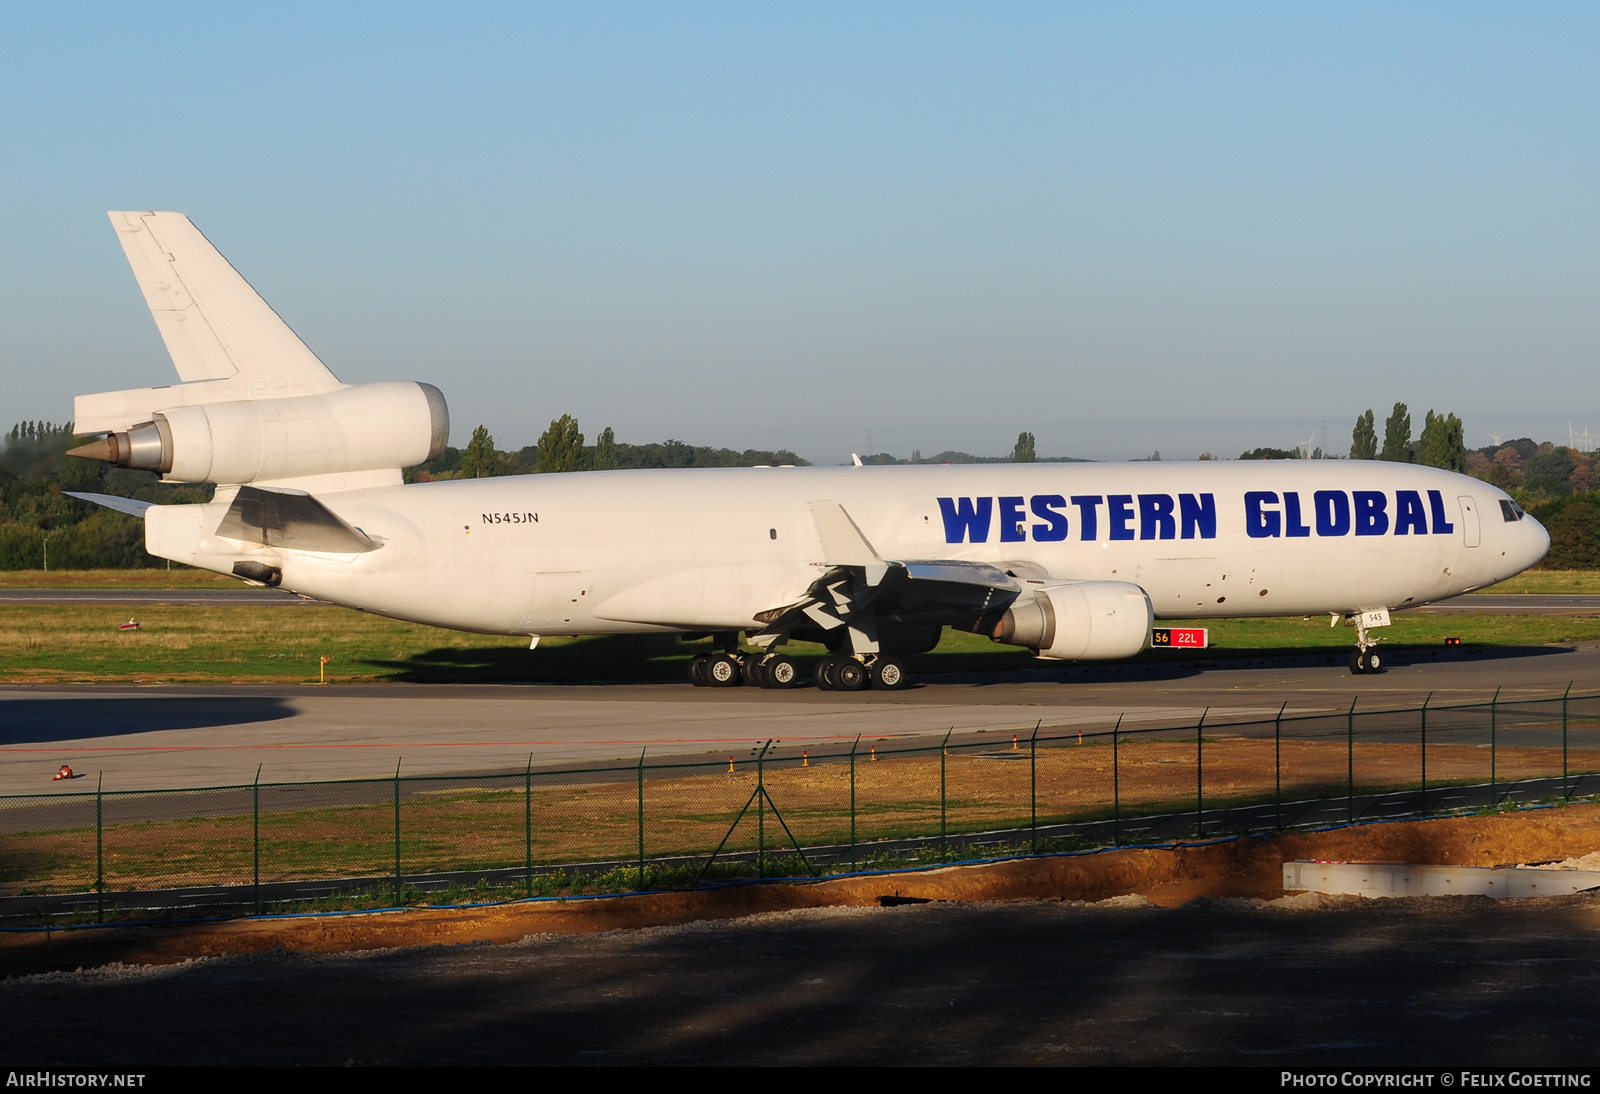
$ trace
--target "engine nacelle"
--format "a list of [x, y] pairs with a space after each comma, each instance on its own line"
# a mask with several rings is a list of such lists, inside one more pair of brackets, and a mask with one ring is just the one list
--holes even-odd
[[163, 474], [170, 481], [239, 484], [326, 474], [403, 468], [432, 460], [446, 448], [449, 432], [448, 412], [442, 392], [428, 383], [380, 382], [346, 387], [323, 394], [229, 401], [180, 406], [152, 413], [151, 420], [73, 450], [72, 454]]
[[1153, 607], [1145, 591], [1133, 583], [1113, 581], [1087, 581], [1046, 587], [1029, 599], [1014, 602], [990, 635], [995, 641], [1033, 648], [1040, 657], [1069, 660], [1099, 660], [1132, 657], [1148, 645], [1154, 618]]

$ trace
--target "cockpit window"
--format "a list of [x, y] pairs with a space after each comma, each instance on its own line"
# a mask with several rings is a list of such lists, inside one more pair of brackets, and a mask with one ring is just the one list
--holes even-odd
[[1499, 503], [1505, 522], [1512, 522], [1520, 521], [1524, 515], [1524, 511], [1516, 502], [1503, 498]]

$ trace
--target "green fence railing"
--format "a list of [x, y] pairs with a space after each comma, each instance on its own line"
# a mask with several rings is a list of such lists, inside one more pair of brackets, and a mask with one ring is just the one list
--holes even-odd
[[1226, 721], [1210, 710], [1193, 719], [1138, 722], [1130, 713], [1067, 727], [1024, 726], [1011, 733], [946, 733], [936, 745], [859, 739], [847, 746], [786, 748], [770, 742], [728, 759], [641, 756], [631, 763], [548, 770], [525, 763], [488, 775], [405, 775], [401, 764], [384, 778], [292, 783], [256, 780], [247, 785], [168, 790], [94, 790], [0, 797], [0, 914], [25, 914], [32, 900], [76, 894], [79, 911], [212, 902], [264, 909], [315, 883], [360, 883], [404, 900], [409, 889], [471, 876], [508, 896], [573, 891], [599, 874], [612, 889], [689, 884], [727, 874], [813, 876], [897, 860], [990, 857], [1075, 845], [1168, 839], [1500, 805], [1509, 800], [1570, 800], [1600, 768], [1600, 695], [1566, 693], [1539, 698], [1409, 707], [1290, 713], [1286, 706], [1267, 717]]

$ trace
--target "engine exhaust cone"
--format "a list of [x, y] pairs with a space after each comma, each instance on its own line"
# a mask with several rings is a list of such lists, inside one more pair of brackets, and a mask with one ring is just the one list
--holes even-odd
[[116, 463], [118, 458], [116, 439], [113, 435], [95, 440], [69, 450], [66, 455], [112, 463]]

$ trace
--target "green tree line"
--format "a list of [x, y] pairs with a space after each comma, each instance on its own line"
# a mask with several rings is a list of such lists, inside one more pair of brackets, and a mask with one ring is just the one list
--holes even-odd
[[511, 451], [498, 449], [488, 428], [478, 425], [464, 449], [449, 447], [435, 460], [406, 471], [407, 482], [420, 482], [515, 475], [600, 470], [714, 467], [809, 466], [808, 462], [789, 450], [739, 450], [691, 445], [675, 439], [645, 444], [618, 443], [611, 427], [604, 428], [593, 445], [587, 444], [576, 418], [566, 414], [552, 421], [535, 444]]
[[[0, 439], [0, 570], [41, 569], [47, 556], [51, 569], [152, 567], [166, 565], [143, 550], [143, 521], [65, 496], [67, 490], [110, 494], [162, 504], [208, 501], [212, 487], [163, 484], [150, 472], [121, 469], [64, 455], [74, 443], [70, 424], [20, 422]], [[1421, 437], [1412, 439], [1410, 414], [1404, 404], [1396, 404], [1385, 425], [1384, 445], [1378, 445], [1375, 417], [1370, 410], [1359, 418], [1352, 436], [1352, 456], [1427, 464], [1465, 472], [1503, 488], [1551, 531], [1552, 547], [1542, 569], [1600, 569], [1600, 467], [1594, 454], [1526, 438], [1466, 451], [1460, 420], [1453, 414], [1426, 413]], [[486, 427], [477, 427], [465, 449], [448, 448], [436, 461], [406, 471], [407, 481], [624, 468], [725, 467], [808, 463], [790, 451], [742, 450], [690, 445], [678, 440], [636, 445], [618, 442], [607, 427], [590, 446], [571, 415], [554, 419], [536, 444], [513, 451], [498, 451]], [[924, 463], [1034, 462], [1033, 435], [1022, 433], [1010, 456], [985, 458], [954, 451], [902, 460], [884, 453], [862, 458], [864, 463]], [[1257, 448], [1241, 458], [1294, 458], [1299, 452]]]
[[39, 421], [18, 423], [0, 441], [0, 570], [43, 569], [47, 559], [50, 569], [135, 568], [166, 565], [145, 552], [142, 520], [65, 496], [66, 490], [110, 494], [158, 503], [209, 501], [211, 487], [162, 485], [153, 473], [108, 467], [104, 463], [65, 456], [66, 450], [74, 445], [71, 425]]
[[1464, 425], [1454, 413], [1440, 414], [1430, 409], [1426, 413], [1421, 437], [1412, 439], [1412, 420], [1407, 404], [1396, 402], [1386, 420], [1382, 448], [1378, 444], [1374, 412], [1370, 408], [1357, 419], [1352, 435], [1350, 458], [1405, 463], [1416, 463], [1462, 473], [1468, 471]]

